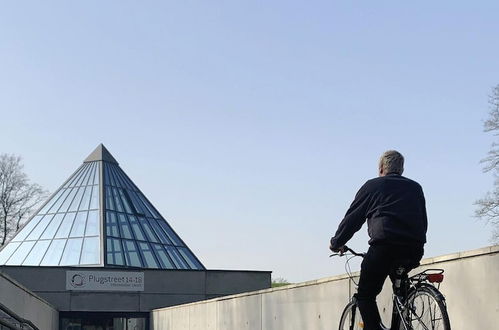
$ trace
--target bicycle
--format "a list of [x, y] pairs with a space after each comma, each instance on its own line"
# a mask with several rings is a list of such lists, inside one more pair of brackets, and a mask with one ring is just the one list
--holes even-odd
[[[393, 305], [391, 324], [390, 328], [380, 325], [387, 330], [451, 330], [450, 323], [447, 311], [445, 299], [439, 290], [440, 284], [443, 280], [444, 269], [427, 269], [420, 273], [409, 277], [408, 272], [412, 267], [402, 260], [394, 268], [393, 274], [394, 278], [393, 285], [393, 293], [392, 297]], [[356, 295], [355, 293], [341, 314], [339, 330], [357, 330], [365, 328], [357, 306]], [[364, 257], [365, 253], [358, 253], [345, 246], [342, 253], [336, 253], [329, 256], [350, 256], [345, 263], [348, 276], [357, 288], [358, 284], [355, 281], [349, 266], [349, 261], [355, 257]]]

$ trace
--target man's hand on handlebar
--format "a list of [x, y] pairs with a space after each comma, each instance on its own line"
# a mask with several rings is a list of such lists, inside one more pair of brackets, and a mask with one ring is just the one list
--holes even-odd
[[331, 251], [335, 253], [339, 253], [341, 257], [345, 252], [347, 252], [348, 248], [346, 246], [342, 246], [338, 248], [333, 248], [331, 244], [330, 243], [330, 247], [329, 247]]

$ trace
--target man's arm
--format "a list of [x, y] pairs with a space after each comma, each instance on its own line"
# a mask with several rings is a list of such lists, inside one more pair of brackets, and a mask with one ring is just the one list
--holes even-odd
[[353, 201], [344, 218], [339, 225], [334, 237], [331, 238], [330, 243], [330, 249], [334, 251], [340, 251], [343, 246], [351, 239], [355, 232], [359, 230], [365, 222], [370, 200], [370, 194], [367, 188], [368, 183], [365, 183], [357, 193]]

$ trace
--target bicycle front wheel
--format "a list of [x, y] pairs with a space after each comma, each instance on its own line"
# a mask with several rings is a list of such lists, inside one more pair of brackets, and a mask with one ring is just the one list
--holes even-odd
[[357, 306], [355, 302], [350, 302], [345, 308], [341, 316], [339, 330], [363, 330], [364, 326], [360, 313]]
[[[446, 307], [445, 301], [442, 295], [435, 287], [428, 285], [424, 285], [409, 294], [407, 303], [408, 311], [405, 316], [408, 324], [412, 327], [408, 329], [415, 330], [451, 330], [450, 323]], [[400, 329], [406, 329], [402, 323]]]

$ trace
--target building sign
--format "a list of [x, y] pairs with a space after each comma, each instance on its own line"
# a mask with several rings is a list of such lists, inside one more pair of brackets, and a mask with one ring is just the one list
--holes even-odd
[[98, 291], [144, 291], [144, 273], [140, 272], [115, 272], [93, 271], [66, 271], [66, 290], [73, 290]]

